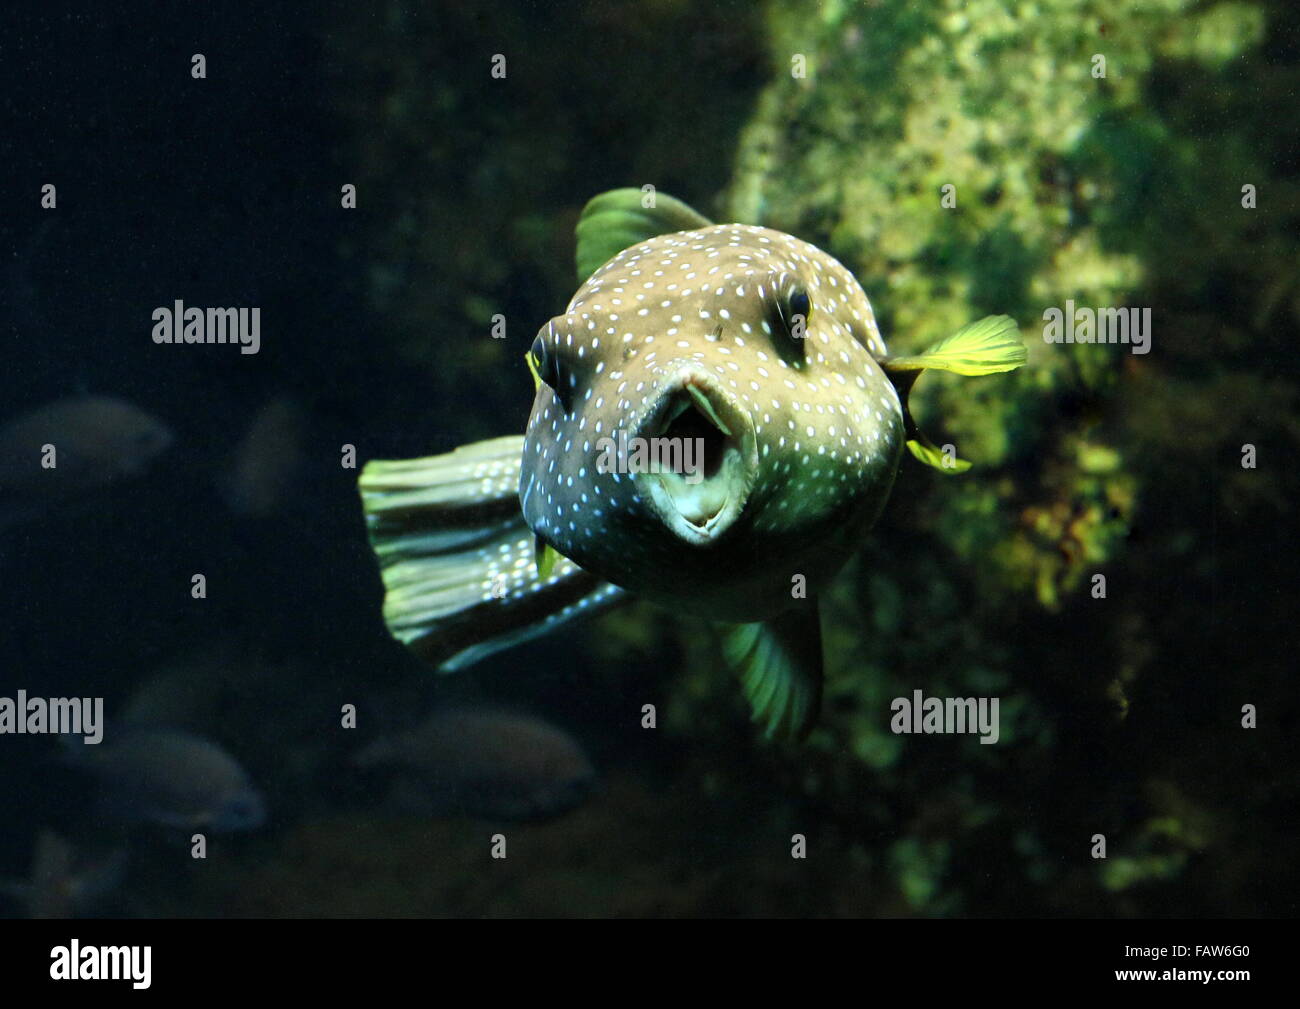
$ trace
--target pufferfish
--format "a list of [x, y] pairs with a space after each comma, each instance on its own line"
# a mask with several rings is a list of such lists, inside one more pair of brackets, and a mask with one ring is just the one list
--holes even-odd
[[[448, 672], [634, 595], [719, 624], [726, 661], [738, 675], [756, 721], [771, 739], [800, 739], [816, 724], [824, 671], [817, 600], [866, 536], [887, 501], [905, 445], [918, 460], [952, 474], [971, 465], [927, 441], [909, 416], [906, 397], [922, 369], [981, 375], [1016, 369], [1028, 356], [1016, 326], [1006, 315], [983, 318], [914, 357], [889, 355], [866, 294], [851, 272], [829, 254], [793, 236], [759, 226], [713, 223], [672, 197], [623, 188], [589, 201], [577, 226], [578, 289], [565, 310], [542, 327], [526, 357], [536, 388], [527, 430], [422, 459], [369, 462], [358, 481], [369, 534], [385, 583], [384, 618], [392, 634], [438, 668]], [[636, 445], [690, 443], [692, 467], [636, 466]]]

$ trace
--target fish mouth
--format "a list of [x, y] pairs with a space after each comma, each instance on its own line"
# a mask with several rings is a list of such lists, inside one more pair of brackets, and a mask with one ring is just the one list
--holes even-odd
[[758, 467], [757, 443], [752, 419], [714, 375], [700, 369], [689, 368], [678, 371], [664, 384], [659, 398], [635, 433], [648, 444], [659, 443], [660, 456], [681, 464], [676, 467], [656, 467], [634, 474], [634, 481], [665, 525], [686, 542], [700, 546], [713, 542], [737, 520], [749, 496]]

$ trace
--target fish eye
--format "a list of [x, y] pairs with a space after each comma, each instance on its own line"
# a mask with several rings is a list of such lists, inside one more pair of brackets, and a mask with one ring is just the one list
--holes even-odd
[[554, 391], [558, 391], [559, 385], [559, 370], [557, 356], [549, 352], [541, 335], [537, 335], [534, 341], [530, 353], [530, 358], [537, 377]]
[[790, 310], [791, 316], [797, 315], [802, 316], [806, 322], [811, 312], [811, 303], [807, 291], [801, 286], [796, 286], [790, 292], [787, 299]]
[[807, 289], [796, 280], [777, 300], [776, 306], [780, 321], [786, 332], [796, 344], [800, 345], [807, 334], [807, 328], [813, 308]]
[[576, 375], [567, 368], [561, 368], [560, 355], [555, 347], [548, 346], [543, 334], [539, 334], [535, 339], [527, 356], [527, 361], [536, 381], [538, 390], [543, 382], [552, 392], [566, 413], [570, 412], [576, 383]]

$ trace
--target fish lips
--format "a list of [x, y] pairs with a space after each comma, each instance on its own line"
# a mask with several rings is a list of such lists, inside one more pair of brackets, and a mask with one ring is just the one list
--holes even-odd
[[753, 419], [716, 376], [700, 367], [685, 366], [672, 374], [659, 390], [659, 396], [636, 429], [635, 436], [650, 443], [653, 439], [695, 439], [694, 471], [686, 473], [645, 471], [633, 474], [635, 486], [665, 526], [685, 543], [702, 547], [713, 543], [732, 527], [743, 512], [758, 472], [758, 448]]

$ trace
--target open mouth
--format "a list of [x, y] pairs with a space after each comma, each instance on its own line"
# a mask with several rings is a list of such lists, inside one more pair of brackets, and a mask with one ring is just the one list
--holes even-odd
[[748, 496], [757, 467], [756, 440], [750, 418], [709, 373], [689, 369], [677, 373], [666, 384], [660, 398], [637, 433], [658, 451], [659, 459], [672, 461], [635, 477], [663, 521], [681, 537], [691, 543], [705, 543], [717, 538], [739, 515]]

